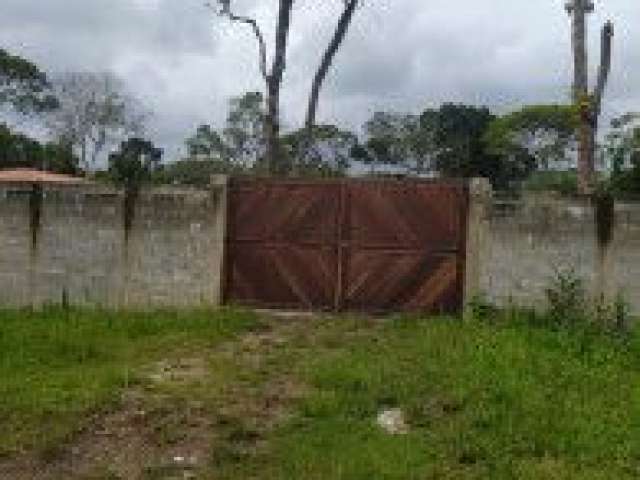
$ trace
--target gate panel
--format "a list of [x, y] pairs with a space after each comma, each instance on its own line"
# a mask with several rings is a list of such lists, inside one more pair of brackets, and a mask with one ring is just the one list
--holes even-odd
[[326, 249], [314, 247], [306, 247], [290, 244], [265, 246], [251, 243], [245, 243], [234, 247], [234, 259], [231, 266], [230, 288], [228, 298], [241, 304], [269, 308], [282, 308], [320, 310], [332, 308], [336, 292], [336, 262], [335, 249]]
[[316, 181], [256, 180], [233, 180], [230, 185], [225, 294], [225, 300], [253, 306], [324, 310], [455, 312], [462, 308], [466, 239], [467, 192], [464, 183], [438, 183], [415, 180], [392, 181], [383, 180]]
[[348, 184], [348, 227], [345, 236], [348, 240], [344, 303], [344, 308], [350, 310], [454, 312], [460, 310], [462, 303], [466, 226], [466, 192], [463, 184], [449, 184], [418, 181], [365, 181]]
[[229, 198], [229, 212], [225, 299], [252, 306], [315, 309], [332, 308], [336, 297], [337, 255], [336, 245], [338, 232], [337, 214], [339, 186], [335, 184], [266, 180], [233, 180], [230, 185]]

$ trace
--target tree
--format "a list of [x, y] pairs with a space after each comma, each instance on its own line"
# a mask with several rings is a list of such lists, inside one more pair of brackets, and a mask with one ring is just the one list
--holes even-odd
[[505, 157], [529, 155], [535, 160], [537, 169], [542, 170], [548, 169], [550, 165], [566, 159], [567, 150], [576, 142], [576, 130], [579, 122], [578, 114], [573, 106], [561, 105], [531, 105], [495, 119], [489, 125], [484, 138], [490, 153]]
[[613, 24], [609, 21], [603, 26], [601, 36], [601, 56], [597, 82], [593, 93], [589, 95], [589, 87], [587, 66], [588, 62], [588, 56], [586, 44], [586, 14], [594, 12], [594, 4], [592, 0], [569, 0], [566, 4], [566, 10], [572, 18], [572, 42], [574, 65], [573, 97], [575, 105], [579, 107], [581, 115], [579, 133], [578, 166], [578, 189], [581, 194], [587, 194], [592, 192], [594, 179], [596, 139], [598, 128], [598, 122], [601, 111], [602, 101], [611, 68], [612, 39], [614, 32]]
[[[522, 126], [519, 118], [514, 117], [497, 123], [490, 133], [490, 127], [497, 119], [487, 108], [460, 104], [445, 103], [436, 109], [428, 108], [420, 115], [400, 113], [376, 112], [364, 125], [364, 141], [356, 145], [352, 151], [353, 158], [369, 166], [372, 173], [381, 168], [387, 173], [396, 173], [404, 175], [459, 177], [472, 177], [479, 176], [488, 178], [496, 188], [507, 188], [512, 181], [522, 179], [535, 168], [535, 162], [531, 155], [508, 134]], [[493, 141], [493, 145], [487, 141], [487, 137]]]
[[213, 129], [210, 125], [203, 124], [198, 127], [195, 134], [187, 139], [185, 142], [188, 151], [189, 157], [196, 159], [204, 159], [221, 158], [225, 156], [226, 146], [220, 134]]
[[370, 166], [373, 172], [377, 168], [382, 167], [410, 174], [422, 175], [432, 172], [432, 161], [435, 155], [433, 142], [434, 124], [429, 121], [422, 121], [421, 116], [410, 114], [382, 112], [375, 112], [371, 118], [364, 125], [365, 140], [363, 144], [356, 146], [353, 153], [355, 158]]
[[74, 175], [79, 173], [78, 160], [74, 155], [68, 145], [56, 143], [49, 143], [43, 144], [22, 134], [12, 132], [6, 125], [0, 124], [0, 169], [17, 168], [30, 168], [46, 170], [54, 172]]
[[122, 142], [118, 151], [113, 153], [109, 157], [109, 176], [114, 183], [123, 187], [128, 193], [137, 193], [143, 184], [151, 181], [153, 173], [158, 170], [162, 156], [162, 150], [154, 146], [152, 142], [143, 139], [138, 137], [132, 137], [127, 140]]
[[275, 40], [275, 50], [271, 69], [267, 68], [267, 50], [264, 36], [256, 20], [245, 16], [237, 15], [231, 11], [231, 0], [218, 0], [219, 8], [215, 10], [219, 15], [227, 17], [232, 21], [250, 26], [255, 34], [259, 47], [259, 68], [266, 85], [266, 101], [267, 105], [264, 126], [266, 145], [266, 161], [268, 170], [272, 173], [284, 173], [280, 160], [280, 94], [283, 76], [286, 66], [286, 59], [291, 16], [294, 0], [279, 0]]
[[51, 94], [49, 82], [45, 73], [31, 62], [18, 56], [12, 55], [4, 49], [0, 49], [0, 105], [8, 105], [22, 114], [47, 111], [57, 107], [56, 98]]
[[[264, 96], [259, 92], [249, 92], [244, 95], [230, 99], [230, 108], [223, 134], [225, 154], [234, 162], [246, 168], [252, 167], [261, 169], [266, 154], [267, 142], [264, 125], [266, 120], [266, 115], [264, 109]], [[284, 164], [284, 159], [279, 157], [280, 164]], [[286, 164], [280, 166], [286, 169]]]
[[306, 127], [286, 135], [283, 139], [286, 153], [296, 172], [304, 175], [330, 177], [345, 175], [351, 166], [352, 152], [358, 142], [357, 136], [353, 133], [339, 128], [333, 125], [319, 125], [313, 127], [310, 138]]
[[[264, 120], [265, 142], [265, 159], [268, 172], [277, 174], [287, 173], [288, 167], [285, 163], [280, 141], [280, 96], [283, 77], [286, 66], [286, 62], [291, 16], [294, 0], [279, 0], [274, 53], [271, 67], [267, 68], [267, 48], [264, 36], [256, 20], [252, 18], [235, 14], [231, 8], [231, 0], [217, 0], [218, 8], [214, 9], [219, 15], [229, 18], [231, 21], [250, 26], [258, 42], [259, 50], [258, 62], [260, 71], [266, 85], [266, 112]], [[307, 144], [311, 141], [312, 132], [321, 88], [335, 56], [346, 35], [350, 23], [359, 0], [344, 0], [344, 8], [333, 36], [329, 45], [324, 54], [313, 81], [306, 118]]]
[[0, 168], [14, 168], [18, 167], [27, 168], [34, 168], [40, 165], [33, 165], [41, 156], [41, 147], [38, 142], [21, 134], [14, 134], [6, 125], [0, 124]]
[[238, 168], [243, 169], [254, 168], [258, 169], [262, 166], [265, 149], [263, 95], [258, 92], [249, 92], [241, 96], [230, 99], [230, 108], [224, 129], [220, 132], [216, 131], [212, 126], [204, 124], [198, 127], [195, 134], [185, 140], [190, 160], [207, 160], [233, 164]]
[[612, 163], [611, 184], [615, 191], [622, 192], [640, 193], [640, 114], [634, 113], [629, 113], [611, 120], [611, 129], [606, 138], [604, 151]]
[[60, 104], [59, 108], [51, 113], [47, 121], [49, 129], [59, 141], [70, 144], [79, 155], [83, 168], [88, 169], [95, 166], [97, 159], [107, 146], [112, 145], [131, 135], [139, 135], [143, 132], [148, 113], [137, 100], [127, 93], [123, 82], [110, 73], [99, 73], [84, 72], [80, 73], [67, 73], [53, 80], [54, 90]]
[[240, 166], [224, 160], [220, 160], [212, 158], [207, 158], [199, 160], [189, 158], [163, 165], [152, 175], [153, 183], [159, 184], [182, 185], [186, 185], [202, 187], [207, 187], [210, 183], [211, 176], [220, 174], [231, 175], [236, 175], [246, 173], [246, 170]]
[[[490, 122], [495, 118], [487, 108], [463, 105], [447, 104], [442, 105], [439, 110], [435, 137], [438, 153], [436, 162], [438, 171], [442, 174], [448, 176], [454, 176], [469, 177], [479, 174], [483, 165], [489, 163], [487, 157], [482, 138]], [[422, 115], [433, 115], [428, 110]]]
[[313, 134], [313, 128], [315, 124], [320, 92], [324, 82], [336, 55], [345, 38], [357, 7], [360, 3], [360, 0], [343, 0], [344, 7], [333, 36], [323, 56], [320, 64], [313, 79], [306, 116], [305, 123], [307, 142], [311, 141]]
[[[535, 168], [535, 164], [527, 153], [521, 150], [507, 156], [495, 154], [487, 146], [485, 138], [490, 125], [496, 118], [487, 108], [447, 103], [441, 106], [437, 113], [437, 118], [429, 121], [435, 125], [436, 168], [442, 176], [463, 177], [484, 177], [489, 179], [495, 188], [508, 188], [513, 181], [522, 179]], [[435, 115], [433, 111], [428, 110], [422, 114], [431, 117]]]
[[82, 173], [79, 164], [79, 158], [74, 154], [72, 146], [70, 144], [58, 142], [49, 142], [43, 145], [42, 150], [43, 159], [41, 163], [42, 169], [58, 173], [70, 175], [78, 175]]

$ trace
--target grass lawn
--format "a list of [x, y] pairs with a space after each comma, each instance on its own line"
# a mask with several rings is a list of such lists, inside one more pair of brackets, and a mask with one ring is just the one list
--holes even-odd
[[0, 457], [30, 447], [46, 449], [56, 445], [82, 425], [83, 415], [109, 405], [117, 399], [119, 392], [139, 381], [139, 366], [185, 348], [200, 348], [214, 345], [253, 324], [254, 317], [246, 313], [224, 311], [213, 313], [205, 310], [191, 312], [119, 313], [103, 311], [49, 309], [42, 312], [14, 311], [0, 311], [0, 433]]
[[[34, 472], [33, 463], [52, 465], [48, 477], [27, 476], [23, 478], [180, 478], [185, 469], [203, 479], [540, 479], [628, 479], [640, 477], [640, 336], [636, 333], [624, 339], [539, 328], [516, 322], [511, 324], [465, 323], [451, 319], [398, 318], [379, 320], [347, 317], [329, 318], [271, 319], [235, 311], [117, 315], [108, 313], [51, 311], [39, 314], [0, 313], [0, 431], [9, 432], [0, 439], [0, 472]], [[375, 424], [376, 415], [384, 408], [400, 408], [406, 414], [408, 434], [391, 436]], [[120, 425], [119, 435], [97, 436], [106, 426]], [[137, 458], [141, 468], [128, 471], [122, 458]], [[54, 441], [62, 444], [55, 454], [42, 455]], [[96, 444], [111, 455], [101, 457], [89, 446]], [[135, 391], [135, 408], [122, 396]], [[152, 454], [140, 446], [153, 444]], [[121, 424], [139, 426], [124, 429]]]

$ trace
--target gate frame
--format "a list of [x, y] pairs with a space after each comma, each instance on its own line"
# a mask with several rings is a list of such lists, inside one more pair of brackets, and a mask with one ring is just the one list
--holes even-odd
[[[230, 304], [233, 227], [232, 222], [235, 205], [230, 195], [236, 181], [251, 184], [261, 183], [284, 185], [310, 185], [337, 184], [340, 191], [339, 205], [337, 215], [338, 226], [337, 253], [337, 269], [335, 298], [332, 306], [317, 310], [338, 313], [358, 312], [363, 313], [390, 313], [390, 310], [349, 310], [344, 308], [345, 276], [345, 250], [350, 249], [350, 243], [344, 241], [343, 237], [346, 225], [347, 197], [348, 186], [352, 183], [411, 183], [440, 185], [460, 188], [461, 198], [458, 232], [459, 236], [456, 251], [456, 287], [461, 298], [455, 310], [466, 316], [470, 299], [479, 293], [480, 278], [480, 256], [485, 245], [483, 220], [486, 221], [484, 203], [491, 194], [490, 182], [483, 178], [457, 179], [376, 177], [348, 178], [324, 178], [320, 179], [230, 176], [226, 178], [225, 198], [227, 214], [224, 232], [224, 252], [222, 266], [221, 293], [222, 305]], [[296, 311], [309, 311], [304, 306], [294, 307], [253, 306], [257, 308], [285, 308]]]

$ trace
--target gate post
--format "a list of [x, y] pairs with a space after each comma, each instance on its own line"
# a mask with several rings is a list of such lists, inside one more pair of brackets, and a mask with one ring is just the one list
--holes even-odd
[[470, 318], [472, 313], [469, 307], [472, 300], [477, 296], [482, 294], [481, 285], [483, 261], [487, 258], [487, 253], [489, 233], [489, 225], [488, 216], [492, 194], [492, 188], [490, 182], [484, 178], [473, 178], [468, 181], [468, 202], [466, 238], [466, 260], [463, 296], [464, 319]]
[[228, 257], [228, 228], [229, 204], [228, 200], [229, 178], [227, 175], [212, 175], [210, 178], [209, 187], [212, 196], [212, 200], [215, 218], [215, 238], [212, 245], [216, 250], [216, 264], [210, 267], [217, 270], [217, 282], [213, 286], [214, 290], [213, 295], [213, 305], [217, 306], [223, 305], [226, 300], [226, 290]]

